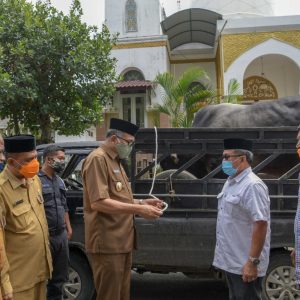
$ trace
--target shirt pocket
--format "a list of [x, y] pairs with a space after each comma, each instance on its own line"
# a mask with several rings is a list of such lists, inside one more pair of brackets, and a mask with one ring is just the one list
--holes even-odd
[[236, 217], [240, 216], [241, 212], [240, 201], [241, 203], [241, 197], [237, 195], [231, 195], [227, 197], [225, 201], [225, 212], [229, 215], [235, 217]]
[[54, 207], [55, 205], [55, 203], [53, 198], [54, 194], [53, 196], [53, 190], [50, 188], [43, 188], [42, 192], [43, 194], [44, 204], [45, 208], [48, 207]]
[[12, 213], [14, 218], [13, 220], [12, 227], [15, 227], [13, 228], [12, 228], [14, 232], [22, 232], [27, 229], [26, 228], [30, 226], [30, 225], [33, 221], [31, 208], [30, 204], [26, 203], [20, 205], [18, 205], [12, 209]]

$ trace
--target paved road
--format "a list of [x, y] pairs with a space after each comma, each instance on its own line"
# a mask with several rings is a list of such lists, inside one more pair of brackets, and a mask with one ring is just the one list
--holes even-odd
[[147, 273], [140, 275], [132, 272], [131, 300], [208, 300], [228, 300], [228, 291], [225, 285], [221, 282], [205, 281], [205, 282], [198, 279], [191, 279], [179, 273], [163, 275]]

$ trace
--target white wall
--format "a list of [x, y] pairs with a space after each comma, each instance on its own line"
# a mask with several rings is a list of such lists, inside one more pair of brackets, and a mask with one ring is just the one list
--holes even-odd
[[120, 33], [119, 38], [126, 37], [136, 37], [158, 35], [161, 33], [160, 23], [160, 19], [161, 13], [159, 0], [135, 0], [137, 7], [137, 16], [138, 32], [126, 32], [125, 25], [125, 5], [127, 0], [105, 0], [105, 17], [106, 23], [108, 27], [112, 33]]
[[122, 73], [126, 70], [132, 68], [138, 68], [143, 74], [146, 80], [153, 80], [159, 72], [166, 72], [168, 69], [168, 57], [167, 48], [162, 46], [162, 47], [133, 48], [127, 49], [117, 49], [113, 50], [111, 55], [117, 59], [117, 63], [116, 70], [118, 74]]
[[199, 0], [193, 0], [190, 7], [194, 7], [206, 9], [214, 11], [224, 15], [224, 18], [241, 17], [258, 15], [262, 16], [268, 16], [273, 15], [273, 0], [242, 0], [244, 1], [238, 0], [211, 0], [207, 1]]
[[248, 67], [244, 75], [244, 79], [248, 77], [256, 75], [260, 77], [263, 69], [264, 77], [269, 80], [274, 84], [276, 88], [278, 93], [278, 97], [291, 96], [295, 96], [299, 95], [299, 87], [300, 73], [299, 69], [296, 64], [285, 56], [277, 55], [267, 55], [262, 58], [255, 59]]
[[86, 131], [81, 135], [75, 136], [71, 136], [59, 135], [56, 131], [55, 134], [55, 142], [69, 142], [88, 141], [96, 141], [96, 128], [94, 127], [92, 127]]

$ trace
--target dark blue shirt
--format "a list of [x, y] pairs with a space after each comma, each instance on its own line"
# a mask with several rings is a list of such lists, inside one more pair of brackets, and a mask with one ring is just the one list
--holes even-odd
[[42, 190], [44, 201], [44, 206], [47, 219], [48, 223], [49, 231], [58, 231], [62, 230], [66, 227], [65, 222], [65, 214], [68, 210], [66, 199], [66, 190], [65, 185], [63, 181], [60, 177], [55, 174], [52, 178], [49, 177], [41, 170], [38, 175], [41, 181], [42, 185]]

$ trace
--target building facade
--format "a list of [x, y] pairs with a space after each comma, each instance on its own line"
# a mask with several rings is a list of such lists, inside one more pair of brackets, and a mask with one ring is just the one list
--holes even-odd
[[209, 85], [221, 95], [226, 95], [228, 84], [231, 79], [236, 79], [244, 93], [244, 102], [249, 102], [276, 99], [282, 97], [299, 95], [300, 63], [300, 16], [274, 16], [272, 1], [268, 0], [212, 0], [208, 1], [198, 0], [191, 1], [191, 8], [179, 11], [167, 17], [159, 0], [105, 0], [105, 22], [112, 34], [118, 34], [118, 41], [112, 52], [112, 56], [117, 58], [117, 73], [122, 76], [122, 80], [116, 84], [116, 92], [114, 98], [104, 109], [104, 123], [96, 129], [96, 139], [103, 140], [111, 117], [118, 117], [132, 122], [142, 127], [151, 127], [155, 124], [161, 127], [169, 127], [168, 117], [162, 113], [158, 115], [153, 109], [154, 103], [161, 103], [163, 91], [153, 82], [158, 73], [170, 72], [177, 78], [185, 71], [193, 67], [199, 67], [205, 70], [210, 79], [200, 84]]
[[155, 103], [161, 103], [162, 91], [159, 87], [154, 85], [153, 81], [158, 73], [169, 72], [178, 77], [185, 71], [192, 67], [199, 67], [204, 69], [209, 77], [208, 82], [200, 82], [204, 85], [208, 84], [222, 95], [226, 95], [228, 84], [231, 79], [236, 79], [239, 83], [244, 92], [244, 101], [248, 102], [299, 95], [300, 63], [300, 16], [284, 17], [273, 16], [272, 1], [234, 1], [228, 0], [202, 1], [196, 0], [192, 1], [192, 8], [180, 11], [170, 16], [166, 17], [159, 0], [144, 1], [140, 0], [105, 0], [105, 15], [106, 23], [111, 32], [119, 34], [118, 42], [111, 54], [117, 58], [117, 73], [122, 75], [122, 81], [116, 84], [117, 91], [113, 100], [105, 109], [105, 123], [97, 129], [97, 139], [103, 139], [111, 117], [119, 117], [135, 123], [142, 127], [151, 127], [157, 123], [162, 127], [169, 127], [168, 118], [164, 115], [154, 115], [152, 108]]

